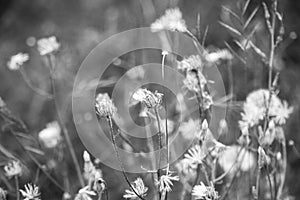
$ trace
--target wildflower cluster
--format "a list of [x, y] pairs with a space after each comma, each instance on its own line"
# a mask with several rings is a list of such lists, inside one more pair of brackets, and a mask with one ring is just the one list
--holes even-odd
[[215, 190], [214, 187], [210, 186], [205, 186], [203, 182], [201, 182], [200, 185], [195, 185], [192, 191], [192, 195], [196, 198], [194, 199], [205, 200], [217, 200], [219, 198], [218, 194]]
[[17, 176], [21, 176], [22, 174], [22, 169], [21, 165], [19, 161], [17, 161], [13, 160], [8, 163], [8, 164], [4, 166], [4, 170], [7, 177], [10, 178]]

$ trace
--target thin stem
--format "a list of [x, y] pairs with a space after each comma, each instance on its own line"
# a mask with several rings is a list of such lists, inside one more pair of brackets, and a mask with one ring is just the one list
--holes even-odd
[[53, 95], [52, 95], [37, 87], [35, 87], [27, 75], [22, 67], [21, 67], [19, 71], [20, 71], [21, 74], [23, 79], [28, 87], [34, 92], [39, 95], [45, 97], [49, 99], [53, 99]]
[[[160, 119], [157, 108], [154, 109], [157, 123], [158, 129], [158, 134], [159, 134], [158, 138], [159, 142], [158, 140], [159, 144], [159, 158], [158, 165], [157, 176], [159, 182], [160, 178], [161, 173], [160, 175], [161, 159], [161, 152], [163, 147], [162, 142], [162, 137], [161, 126]], [[161, 193], [158, 189], [159, 196], [161, 199]]]
[[259, 193], [260, 183], [261, 169], [262, 168], [258, 167], [256, 179], [256, 183], [255, 190], [254, 199], [258, 200], [259, 198]]
[[[268, 86], [269, 90], [271, 89], [272, 85], [272, 73], [274, 57], [275, 49], [275, 42], [274, 44], [275, 34], [276, 18], [276, 13], [275, 13], [276, 11], [275, 10], [276, 8], [273, 9], [272, 19], [272, 23], [270, 33], [270, 41], [271, 45], [270, 49], [269, 66], [269, 77]], [[278, 3], [274, 3], [274, 5], [276, 4]], [[273, 1], [275, 2], [278, 0]]]
[[[57, 114], [59, 123], [62, 128], [62, 130], [64, 137], [65, 137], [68, 149], [71, 155], [72, 160], [75, 167], [76, 172], [79, 180], [80, 182], [81, 187], [84, 187], [84, 182], [82, 174], [80, 168], [79, 163], [77, 159], [75, 151], [73, 146], [67, 129], [62, 119], [62, 117], [60, 114], [58, 102], [54, 98], [54, 104]], [[47, 57], [49, 63], [50, 73], [51, 85], [52, 83], [53, 96], [57, 96], [56, 91], [54, 76], [54, 70], [55, 72], [54, 65], [51, 59], [51, 55]]]
[[131, 184], [128, 177], [127, 176], [126, 172], [120, 157], [119, 152], [117, 148], [114, 132], [113, 127], [112, 121], [111, 117], [108, 117], [108, 122], [110, 130], [110, 134], [112, 141], [114, 150], [117, 158], [123, 175], [127, 183], [131, 189], [135, 194], [137, 197], [143, 200], [145, 200], [144, 198], [137, 193], [135, 189]]
[[17, 200], [20, 200], [20, 196], [19, 187], [19, 183], [18, 176], [14, 176], [16, 189]]
[[278, 188], [277, 195], [276, 199], [279, 200], [281, 199], [283, 189], [285, 181], [286, 176], [287, 164], [287, 156], [286, 145], [286, 141], [285, 137], [284, 137], [281, 143], [282, 149], [282, 162], [283, 168], [281, 173], [280, 174], [280, 183]]

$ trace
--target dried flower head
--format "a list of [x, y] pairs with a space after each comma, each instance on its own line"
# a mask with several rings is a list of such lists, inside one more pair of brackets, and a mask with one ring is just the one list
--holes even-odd
[[159, 187], [159, 191], [162, 192], [168, 192], [172, 191], [173, 182], [171, 181], [179, 181], [179, 177], [177, 176], [172, 176], [172, 175], [170, 172], [169, 174], [163, 175], [160, 177], [159, 181], [156, 181], [156, 183]]
[[30, 184], [26, 184], [25, 186], [25, 190], [20, 189], [20, 191], [24, 199], [25, 200], [40, 200], [40, 194], [38, 186]]
[[22, 174], [22, 168], [20, 162], [18, 161], [12, 160], [14, 161], [10, 161], [7, 165], [4, 166], [4, 170], [7, 177], [10, 178], [17, 176], [21, 176]]
[[239, 123], [242, 130], [246, 128], [252, 127], [259, 124], [261, 120], [265, 118], [267, 109], [269, 111], [268, 116], [272, 119], [274, 119], [275, 124], [281, 125], [285, 124], [286, 120], [292, 112], [293, 108], [289, 107], [288, 106], [287, 102], [283, 101], [280, 100], [275, 94], [271, 94], [270, 106], [269, 103], [270, 93], [268, 90], [264, 89], [260, 89], [250, 93], [247, 97], [243, 107], [242, 119]]
[[109, 117], [113, 117], [113, 115], [117, 112], [117, 108], [115, 106], [107, 93], [99, 93], [96, 98], [96, 103], [95, 105], [97, 113], [100, 117], [106, 118]]
[[0, 200], [6, 200], [7, 193], [8, 192], [0, 187]]
[[147, 89], [143, 89], [139, 88], [134, 94], [133, 92], [132, 98], [137, 101], [142, 102], [148, 107], [146, 108], [152, 109], [150, 108], [155, 108], [159, 107], [162, 102], [162, 100], [163, 94], [156, 91], [154, 93], [150, 91]]
[[154, 32], [156, 32], [164, 30], [174, 31], [185, 32], [187, 31], [187, 28], [185, 22], [182, 18], [182, 14], [179, 8], [173, 8], [166, 10], [164, 15], [162, 16], [153, 23], [151, 25], [151, 30]]
[[192, 196], [196, 197], [195, 198], [195, 199], [206, 200], [217, 200], [219, 197], [217, 192], [214, 187], [210, 186], [205, 186], [203, 182], [201, 182], [200, 185], [195, 185], [192, 191]]
[[38, 135], [38, 137], [39, 139], [46, 148], [54, 148], [61, 142], [62, 138], [61, 133], [61, 129], [59, 123], [56, 121], [54, 121], [47, 124], [45, 129], [41, 130]]
[[189, 161], [190, 165], [191, 168], [196, 169], [198, 165], [198, 164], [202, 164], [203, 160], [205, 156], [205, 154], [203, 150], [201, 149], [200, 145], [195, 145], [195, 146], [189, 149], [188, 151], [189, 152], [184, 155], [185, 159], [187, 159]]
[[40, 54], [41, 55], [47, 55], [55, 52], [59, 49], [60, 45], [60, 44], [55, 36], [51, 36], [51, 37], [39, 39], [37, 42], [37, 47]]
[[12, 56], [8, 62], [7, 64], [8, 68], [9, 69], [13, 71], [18, 70], [19, 70], [22, 65], [27, 61], [29, 60], [29, 55], [26, 53], [19, 53], [17, 54]]
[[131, 185], [133, 187], [134, 191], [132, 190], [133, 189], [125, 190], [125, 194], [122, 196], [126, 199], [132, 199], [130, 200], [139, 199], [139, 197], [134, 193], [136, 192], [139, 196], [143, 197], [145, 196], [147, 191], [148, 191], [148, 188], [146, 187], [145, 186], [142, 179], [138, 177]]
[[90, 190], [89, 186], [88, 186], [81, 188], [78, 193], [75, 197], [74, 200], [92, 200], [94, 199], [90, 197], [92, 196], [96, 196], [96, 193], [94, 191]]

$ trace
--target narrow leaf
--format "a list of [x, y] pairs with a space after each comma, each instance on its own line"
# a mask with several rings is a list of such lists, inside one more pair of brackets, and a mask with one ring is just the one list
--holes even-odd
[[256, 7], [250, 15], [246, 22], [245, 23], [243, 27], [244, 31], [246, 29], [258, 11], [259, 9], [259, 7]]
[[249, 43], [251, 47], [258, 55], [264, 59], [267, 59], [266, 54], [258, 47], [251, 41]]
[[242, 11], [242, 15], [244, 15], [245, 14], [247, 9], [249, 5], [251, 0], [247, 0], [244, 6]]
[[24, 148], [28, 151], [35, 153], [39, 155], [44, 156], [45, 154], [43, 151], [30, 146], [24, 146]]
[[11, 152], [10, 154], [10, 150], [9, 152], [5, 147], [0, 144], [0, 152], [8, 158], [11, 158], [17, 160], [17, 159]]
[[221, 7], [225, 10], [223, 11], [225, 11], [229, 13], [230, 14], [240, 22], [241, 22], [241, 20], [239, 16], [234, 12], [230, 9], [224, 6]]
[[220, 25], [221, 25], [230, 31], [236, 34], [236, 35], [241, 36], [242, 35], [239, 31], [232, 27], [220, 21], [219, 20]]
[[207, 36], [209, 28], [209, 26], [206, 26], [204, 34], [202, 40], [202, 46], [204, 47]]
[[237, 52], [234, 51], [230, 45], [226, 42], [224, 42], [226, 46], [239, 60], [244, 64], [246, 64], [245, 58], [244, 60], [241, 56], [239, 56]]

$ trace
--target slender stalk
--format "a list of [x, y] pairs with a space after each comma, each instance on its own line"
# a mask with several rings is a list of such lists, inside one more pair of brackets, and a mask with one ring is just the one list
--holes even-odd
[[[160, 172], [161, 162], [161, 152], [163, 147], [162, 142], [162, 137], [161, 126], [160, 119], [157, 108], [154, 109], [157, 123], [158, 129], [158, 134], [159, 134], [158, 138], [159, 142], [158, 140], [159, 144], [159, 159], [158, 164], [157, 175], [158, 181], [160, 180], [160, 176], [161, 176]], [[161, 193], [158, 189], [159, 198], [161, 199]]]
[[16, 189], [16, 196], [17, 194], [16, 199], [19, 200], [20, 200], [19, 184], [18, 176], [14, 176]]
[[110, 134], [112, 141], [114, 150], [118, 161], [123, 175], [127, 183], [131, 189], [135, 194], [136, 196], [142, 200], [146, 200], [140, 195], [139, 195], [135, 189], [131, 184], [128, 177], [127, 176], [126, 172], [120, 157], [119, 152], [117, 148], [114, 132], [113, 127], [112, 121], [111, 117], [108, 117], [108, 122], [110, 130]]
[[22, 67], [21, 67], [19, 71], [20, 71], [21, 74], [23, 79], [28, 87], [34, 92], [39, 95], [45, 97], [49, 99], [53, 99], [53, 95], [52, 95], [37, 87], [35, 87], [29, 78], [26, 74], [26, 73]]
[[283, 168], [281, 173], [280, 174], [280, 185], [279, 183], [276, 199], [278, 200], [282, 199], [281, 198], [284, 185], [286, 176], [287, 164], [287, 158], [286, 143], [286, 139], [284, 138], [281, 143], [282, 149], [282, 162]]
[[[72, 160], [77, 174], [81, 187], [84, 187], [84, 182], [82, 174], [80, 168], [79, 163], [77, 159], [75, 151], [73, 146], [67, 129], [60, 114], [58, 102], [54, 99], [54, 105], [57, 113], [58, 119], [58, 121], [62, 129], [63, 134], [66, 140], [67, 146], [69, 151], [71, 155]], [[54, 66], [55, 68], [54, 64], [51, 59], [51, 55], [49, 56], [47, 56], [47, 57], [49, 64], [50, 72], [50, 76], [52, 88], [53, 95], [54, 97], [57, 96], [56, 91], [54, 76], [54, 70], [55, 72]]]
[[261, 173], [261, 169], [262, 168], [258, 167], [256, 178], [256, 183], [255, 190], [254, 199], [257, 200], [259, 199], [259, 195], [260, 181]]
[[[270, 46], [271, 44], [270, 50], [269, 65], [269, 77], [268, 86], [269, 90], [271, 89], [272, 85], [272, 75], [273, 65], [275, 49], [275, 43], [274, 38], [275, 40], [275, 34], [276, 18], [275, 8], [276, 9], [274, 6], [273, 10], [272, 19], [271, 30], [269, 30], [270, 32]], [[278, 0], [273, 1], [275, 2]], [[274, 4], [275, 6], [275, 3]]]

